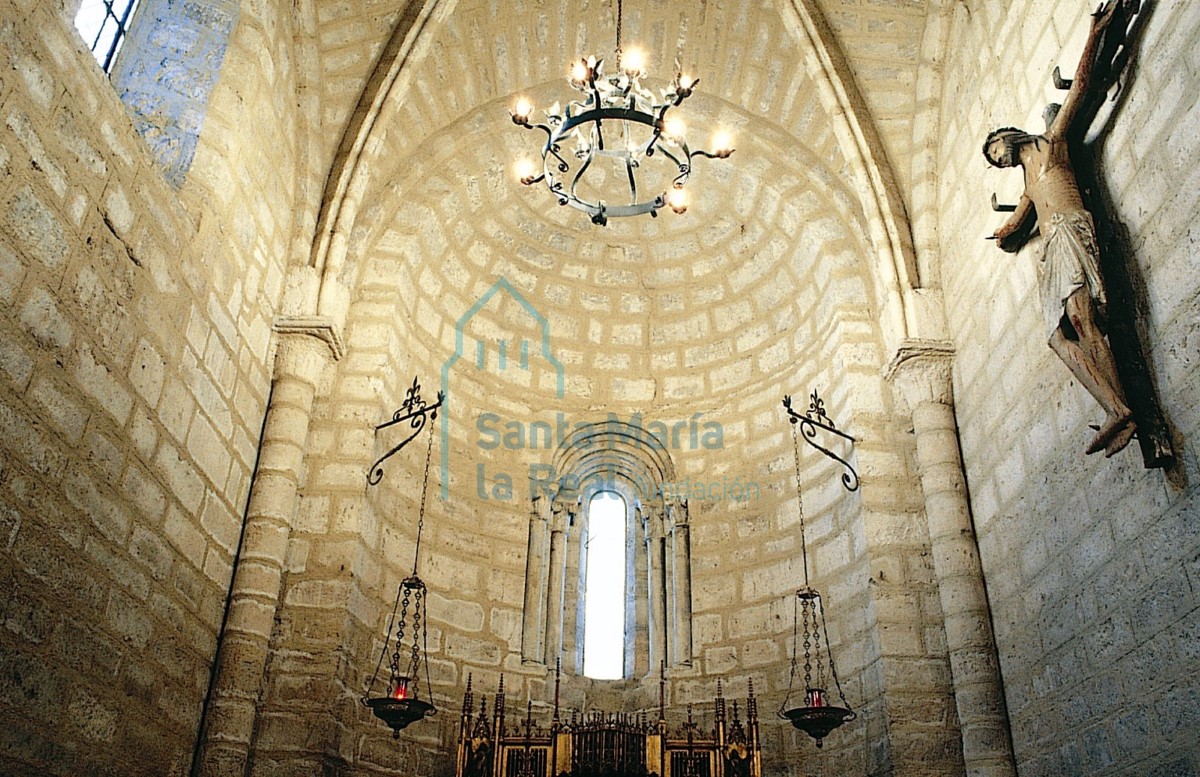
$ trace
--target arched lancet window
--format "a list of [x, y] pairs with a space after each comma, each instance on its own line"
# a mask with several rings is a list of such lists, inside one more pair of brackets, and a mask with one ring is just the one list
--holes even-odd
[[[669, 666], [688, 665], [693, 661], [689, 524], [686, 502], [664, 499], [664, 485], [676, 482], [669, 452], [638, 426], [611, 421], [580, 429], [555, 455], [553, 471], [563, 473], [554, 490], [534, 495], [529, 527], [522, 637], [522, 660], [550, 665], [562, 658], [564, 670], [598, 679], [643, 677], [656, 672], [663, 661]], [[616, 494], [624, 530], [622, 561], [602, 562], [610, 574], [605, 590], [624, 596], [623, 621], [612, 628], [608, 636], [620, 640], [623, 653], [619, 673], [594, 671], [591, 661], [597, 649], [587, 647], [588, 632], [598, 629], [587, 609], [593, 595], [589, 572], [600, 563], [587, 547], [594, 539], [593, 520], [606, 525], [602, 510], [593, 510], [593, 499], [602, 494]]]
[[627, 508], [625, 501], [618, 493], [602, 491], [592, 496], [588, 503], [583, 561], [586, 566], [584, 592], [584, 623], [583, 674], [596, 679], [621, 679], [624, 675], [627, 577], [626, 572], [626, 530]]

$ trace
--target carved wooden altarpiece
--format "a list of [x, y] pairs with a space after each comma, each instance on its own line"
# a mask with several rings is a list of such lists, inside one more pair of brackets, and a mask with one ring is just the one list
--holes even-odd
[[568, 721], [560, 717], [557, 680], [552, 719], [544, 725], [535, 720], [530, 702], [524, 718], [512, 724], [507, 720], [503, 678], [489, 715], [487, 697], [481, 694], [476, 708], [470, 680], [463, 701], [456, 769], [456, 777], [761, 777], [761, 765], [757, 701], [751, 684], [743, 709], [736, 700], [728, 707], [719, 682], [714, 702], [712, 727], [702, 727], [695, 719], [689, 704], [686, 721], [673, 726], [667, 723], [662, 681], [657, 721], [649, 721], [646, 714], [596, 712], [584, 714], [572, 713]]

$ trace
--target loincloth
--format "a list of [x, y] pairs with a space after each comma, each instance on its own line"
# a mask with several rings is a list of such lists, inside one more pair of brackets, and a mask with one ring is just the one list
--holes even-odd
[[1080, 288], [1086, 288], [1097, 310], [1102, 313], [1107, 300], [1099, 268], [1099, 250], [1092, 217], [1087, 211], [1056, 212], [1040, 227], [1043, 238], [1043, 251], [1039, 266], [1039, 275], [1042, 309], [1048, 337], [1061, 327], [1066, 300]]

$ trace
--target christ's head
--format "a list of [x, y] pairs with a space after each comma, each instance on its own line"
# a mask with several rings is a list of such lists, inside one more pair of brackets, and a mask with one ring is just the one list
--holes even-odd
[[983, 153], [988, 162], [995, 167], [1004, 168], [1016, 166], [1019, 162], [1019, 147], [1031, 137], [1022, 130], [1012, 127], [1006, 127], [992, 131], [987, 137], [983, 146]]

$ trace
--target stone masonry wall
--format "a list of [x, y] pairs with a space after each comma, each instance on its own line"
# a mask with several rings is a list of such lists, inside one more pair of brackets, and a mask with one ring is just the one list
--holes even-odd
[[[888, 395], [858, 202], [830, 131], [782, 33], [742, 14], [732, 26], [785, 61], [788, 76], [746, 69], [726, 92], [694, 100], [702, 126], [729, 117], [752, 139], [688, 216], [585, 240], [561, 210], [550, 215], [502, 169], [528, 139], [490, 131], [512, 88], [536, 82], [522, 67], [499, 68], [501, 83], [476, 92], [464, 74], [404, 101], [363, 216], [350, 243], [360, 256], [345, 357], [318, 393], [253, 752], [254, 774], [444, 774], [467, 672], [490, 694], [504, 671], [510, 698], [548, 700], [546, 669], [519, 660], [527, 501], [482, 500], [500, 470], [520, 471], [534, 454], [479, 451], [473, 415], [487, 409], [524, 422], [555, 408], [551, 371], [505, 375], [456, 373], [448, 501], [430, 495], [421, 571], [431, 588], [430, 668], [443, 716], [406, 734], [399, 745], [358, 703], [398, 581], [410, 571], [424, 438], [392, 461], [382, 487], [366, 490], [365, 467], [387, 444], [371, 428], [398, 406], [414, 373], [432, 401], [459, 315], [500, 275], [545, 312], [567, 373], [566, 408], [572, 419], [638, 411], [673, 422], [699, 411], [725, 425], [724, 450], [679, 456], [678, 476], [760, 483], [762, 500], [693, 505], [694, 666], [672, 671], [670, 702], [708, 704], [720, 676], [733, 699], [754, 679], [769, 750], [767, 774], [962, 772], [940, 607], [908, 433]], [[0, 0], [0, 596], [0, 773], [182, 775], [189, 767], [239, 535], [270, 378], [271, 326], [293, 251], [304, 255], [323, 141], [297, 137], [326, 118], [339, 127], [356, 89], [324, 106], [298, 87], [339, 89], [292, 55], [299, 27], [326, 26], [321, 50], [337, 54], [343, 10], [273, 1], [243, 4], [183, 187], [173, 189], [72, 28], [66, 3]], [[986, 208], [991, 191], [1015, 200], [1017, 175], [988, 169], [978, 151], [988, 129], [1010, 123], [1038, 130], [1054, 65], [1071, 70], [1082, 43], [1089, 3], [955, 2], [937, 123], [938, 145], [937, 246], [952, 340], [959, 427], [1021, 775], [1189, 773], [1200, 770], [1200, 679], [1194, 658], [1200, 626], [1200, 459], [1191, 440], [1200, 429], [1200, 276], [1197, 272], [1200, 10], [1190, 3], [1150, 2], [1129, 83], [1108, 122], [1100, 153], [1118, 219], [1131, 234], [1149, 362], [1181, 461], [1171, 472], [1143, 470], [1135, 446], [1111, 461], [1081, 455], [1099, 411], [1043, 343], [1034, 267], [1037, 243], [1013, 258], [983, 240], [1002, 219]], [[831, 636], [847, 693], [863, 717], [829, 739], [822, 757], [790, 726], [770, 720], [787, 682], [791, 611], [782, 604], [799, 579], [789, 439], [777, 398], [821, 387], [835, 417], [856, 436], [863, 491], [847, 497], [827, 464], [804, 463], [812, 571], [830, 605]], [[891, 154], [903, 157], [910, 120], [906, 94], [921, 9], [900, 1], [830, 4], [831, 21], [848, 47], [869, 44], [854, 66]], [[620, 687], [571, 682], [567, 704], [651, 706], [654, 692], [637, 678]], [[479, 341], [538, 335], [512, 299], [487, 308], [470, 330]], [[485, 8], [466, 3], [453, 34], [466, 41]], [[462, 126], [451, 121], [481, 96], [486, 109]], [[705, 222], [719, 191], [734, 193], [720, 217]], [[725, 53], [709, 41], [695, 44], [717, 63]], [[439, 438], [430, 483], [438, 488]]]
[[[825, 768], [808, 738], [773, 717], [787, 688], [791, 639], [790, 594], [801, 581], [790, 437], [779, 399], [790, 392], [803, 410], [809, 389], [820, 388], [836, 418], [861, 439], [855, 457], [868, 483], [860, 494], [843, 493], [836, 469], [802, 445], [814, 579], [831, 602], [830, 627], [846, 693], [864, 718], [828, 740], [823, 759], [837, 773], [879, 774], [931, 762], [938, 774], [961, 772], [945, 645], [911, 450], [882, 379], [882, 351], [868, 273], [861, 261], [866, 241], [853, 197], [821, 163], [837, 164], [836, 149], [825, 134], [811, 151], [764, 121], [738, 167], [711, 172], [737, 180], [734, 212], [706, 221], [713, 204], [700, 200], [694, 218], [612, 226], [601, 242], [579, 232], [566, 209], [549, 211], [506, 173], [515, 142], [479, 123], [468, 137], [432, 137], [428, 151], [393, 160], [404, 174], [370, 206], [377, 237], [353, 239], [363, 258], [346, 329], [347, 354], [314, 410], [305, 484], [292, 542], [255, 763], [264, 775], [341, 768], [363, 773], [438, 774], [452, 755], [458, 704], [469, 673], [478, 692], [493, 694], [503, 671], [510, 700], [549, 701], [547, 666], [522, 664], [520, 627], [529, 505], [520, 473], [548, 451], [481, 449], [475, 419], [486, 410], [517, 422], [604, 419], [607, 412], [673, 422], [699, 412], [725, 427], [722, 451], [672, 450], [678, 480], [755, 483], [755, 500], [691, 500], [694, 664], [670, 670], [669, 697], [675, 713], [690, 701], [705, 715], [720, 677], [730, 698], [742, 698], [752, 679], [761, 704], [769, 774], [809, 775]], [[399, 742], [357, 702], [374, 664], [397, 583], [410, 572], [425, 436], [387, 463], [383, 484], [367, 489], [366, 468], [400, 433], [371, 430], [398, 407], [414, 375], [431, 402], [455, 347], [463, 349], [449, 385], [449, 502], [437, 498], [442, 441], [436, 440], [420, 572], [431, 588], [429, 650], [435, 697], [445, 714], [406, 730]], [[656, 685], [637, 676], [621, 684], [568, 680], [563, 703], [636, 709], [654, 706]], [[500, 276], [506, 278], [548, 322], [552, 350], [565, 365], [565, 396], [555, 397], [554, 376], [535, 350], [541, 335], [530, 313], [506, 292], [479, 309], [457, 343], [456, 323]], [[502, 471], [516, 476], [514, 500], [483, 499]], [[775, 169], [771, 187], [759, 187], [745, 170]], [[520, 341], [531, 342], [529, 371], [517, 367]], [[496, 344], [508, 342], [508, 369], [499, 366]], [[476, 367], [476, 342], [485, 344], [484, 369]]]
[[941, 104], [940, 248], [948, 318], [958, 353], [954, 370], [959, 428], [1000, 653], [1017, 759], [1022, 775], [1192, 774], [1200, 767], [1200, 676], [1195, 659], [1200, 622], [1200, 489], [1196, 436], [1200, 428], [1200, 377], [1195, 343], [1200, 331], [1200, 274], [1197, 269], [1200, 134], [1200, 8], [1193, 3], [1143, 2], [1144, 27], [1123, 94], [1107, 124], [1099, 155], [1117, 218], [1133, 238], [1132, 274], [1142, 285], [1138, 311], [1154, 381], [1180, 457], [1174, 471], [1144, 470], [1136, 443], [1111, 460], [1082, 455], [1101, 411], [1045, 345], [1035, 275], [1038, 240], [1013, 258], [984, 240], [1004, 219], [986, 206], [991, 192], [1012, 203], [1020, 193], [1020, 174], [990, 170], [979, 153], [988, 130], [1010, 124], [1041, 132], [1041, 108], [1062, 96], [1049, 85], [1056, 64], [1069, 78], [1077, 61], [1095, 4], [1020, 2], [967, 2], [956, 8]]
[[[290, 222], [289, 145], [258, 140], [290, 124], [286, 93], [290, 34], [284, 8], [264, 3], [241, 15], [187, 183], [179, 193], [168, 185], [113, 90], [84, 47], [60, 3], [0, 2], [0, 437], [0, 740], [0, 771], [7, 775], [179, 775], [188, 770], [235, 553], [269, 379], [270, 323], [282, 284]], [[264, 45], [278, 53], [272, 62], [259, 57]]]

